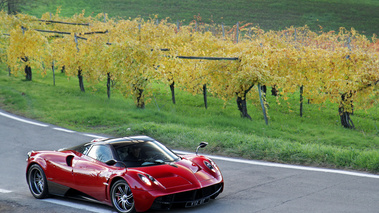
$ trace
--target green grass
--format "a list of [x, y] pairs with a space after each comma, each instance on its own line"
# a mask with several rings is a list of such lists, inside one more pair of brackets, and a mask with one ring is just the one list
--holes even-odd
[[370, 37], [374, 34], [379, 34], [379, 12], [379, 1], [371, 0], [362, 0], [358, 1], [350, 0], [251, 0], [234, 0], [230, 1], [218, 0], [209, 1], [193, 0], [145, 0], [141, 1], [133, 0], [93, 0], [89, 1], [81, 0], [37, 0], [35, 1], [26, 1], [22, 11], [38, 17], [47, 12], [55, 13], [57, 7], [61, 6], [63, 16], [71, 16], [76, 13], [81, 13], [84, 8], [87, 15], [95, 14], [106, 12], [112, 17], [133, 18], [140, 16], [146, 18], [154, 14], [158, 14], [160, 18], [170, 17], [173, 22], [179, 20], [187, 23], [193, 19], [194, 15], [199, 15], [203, 17], [202, 21], [208, 23], [212, 20], [217, 23], [224, 23], [229, 26], [237, 23], [237, 21], [250, 22], [260, 26], [263, 30], [277, 30], [284, 29], [291, 26], [299, 27], [307, 25], [313, 30], [319, 30], [321, 25], [324, 31], [328, 31], [333, 30], [338, 31], [339, 27], [344, 27], [348, 29], [352, 27]]
[[374, 108], [366, 112], [357, 111], [353, 117], [357, 129], [353, 130], [343, 128], [340, 124], [336, 105], [332, 104], [319, 105], [315, 104], [305, 104], [305, 117], [299, 118], [298, 113], [298, 93], [289, 99], [293, 112], [289, 111], [287, 104], [283, 100], [281, 105], [276, 105], [274, 96], [268, 95], [270, 121], [269, 125], [265, 125], [262, 113], [257, 100], [249, 100], [248, 110], [252, 117], [252, 121], [240, 118], [235, 101], [225, 103], [217, 98], [209, 96], [209, 109], [204, 108], [201, 95], [196, 96], [177, 90], [177, 105], [171, 104], [169, 87], [156, 83], [149, 102], [144, 110], [136, 108], [132, 99], [123, 97], [114, 89], [111, 99], [106, 98], [105, 81], [97, 85], [91, 85], [85, 81], [86, 93], [80, 93], [77, 78], [68, 79], [65, 75], [60, 73], [56, 73], [56, 86], [53, 86], [52, 72], [42, 77], [34, 71], [32, 82], [24, 81], [24, 77], [8, 76], [8, 72], [3, 64], [0, 67], [0, 107], [11, 112], [79, 131], [98, 133], [103, 133], [115, 136], [146, 134], [160, 140], [172, 148], [187, 150], [193, 150], [200, 141], [208, 141], [210, 144], [205, 151], [209, 153], [253, 159], [309, 165], [379, 172], [379, 139], [378, 135], [379, 115], [378, 109]]

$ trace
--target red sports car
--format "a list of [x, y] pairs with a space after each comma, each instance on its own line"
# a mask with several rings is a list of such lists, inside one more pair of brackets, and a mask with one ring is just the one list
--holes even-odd
[[206, 203], [211, 199], [216, 198], [223, 190], [224, 183], [222, 175], [218, 167], [211, 159], [197, 155], [198, 149], [206, 146], [207, 142], [203, 142], [197, 147], [196, 154], [190, 155], [177, 155], [159, 142], [147, 136], [128, 137], [111, 139], [97, 139], [77, 146], [56, 151], [32, 151], [28, 153], [26, 175], [29, 188], [33, 196], [39, 199], [52, 195], [71, 197], [99, 202], [112, 206], [119, 212], [142, 212], [151, 209], [169, 209], [175, 206], [191, 207]]

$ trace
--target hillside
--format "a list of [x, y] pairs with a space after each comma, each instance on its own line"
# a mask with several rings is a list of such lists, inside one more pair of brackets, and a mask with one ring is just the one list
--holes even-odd
[[36, 0], [34, 1], [28, 1], [22, 8], [22, 12], [30, 14], [39, 17], [46, 12], [56, 13], [57, 7], [61, 6], [61, 14], [64, 16], [71, 16], [76, 13], [79, 13], [85, 10], [87, 15], [107, 12], [111, 17], [134, 18], [140, 16], [143, 18], [148, 18], [152, 15], [157, 14], [159, 18], [163, 18], [170, 17], [173, 22], [180, 21], [187, 23], [194, 19], [194, 15], [200, 15], [203, 22], [210, 23], [213, 21], [216, 23], [223, 23], [227, 25], [235, 25], [238, 21], [245, 22], [251, 22], [265, 30], [277, 30], [284, 29], [291, 26], [300, 27], [305, 25], [309, 26], [311, 30], [336, 31], [341, 27], [349, 29], [353, 27], [361, 33], [363, 33], [370, 37], [374, 34], [379, 34], [379, 12], [379, 1], [369, 0], [362, 0], [358, 1], [350, 0], [267, 0], [234, 0], [230, 1], [218, 0], [207, 1], [193, 0], [146, 0], [142, 1], [130, 0], [93, 0], [89, 1], [81, 0]]

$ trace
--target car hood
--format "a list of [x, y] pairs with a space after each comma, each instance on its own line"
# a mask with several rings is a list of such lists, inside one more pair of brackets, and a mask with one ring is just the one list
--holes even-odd
[[154, 166], [144, 167], [137, 169], [155, 178], [163, 187], [167, 189], [178, 188], [194, 188], [203, 187], [210, 184], [215, 182], [214, 179], [217, 178], [218, 174], [200, 166], [192, 161], [185, 159], [180, 160], [180, 161], [173, 163]]

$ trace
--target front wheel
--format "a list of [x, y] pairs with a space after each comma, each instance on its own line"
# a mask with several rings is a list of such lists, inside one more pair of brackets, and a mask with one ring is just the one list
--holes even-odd
[[40, 199], [47, 197], [48, 194], [47, 181], [45, 174], [43, 170], [39, 165], [35, 164], [29, 168], [27, 175], [29, 188], [32, 194], [35, 198]]
[[129, 186], [125, 180], [118, 180], [112, 185], [111, 192], [111, 198], [113, 206], [115, 207], [118, 212], [123, 213], [130, 213], [135, 212], [134, 200], [132, 192]]

